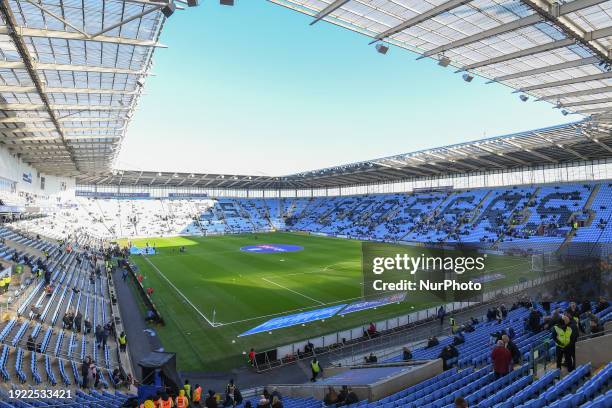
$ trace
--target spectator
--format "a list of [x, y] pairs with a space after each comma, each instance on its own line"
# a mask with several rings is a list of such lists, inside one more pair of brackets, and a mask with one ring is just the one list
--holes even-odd
[[191, 390], [191, 386], [188, 379], [185, 379], [184, 383], [183, 388], [185, 390], [185, 394], [190, 400], [192, 397]]
[[403, 361], [408, 361], [412, 359], [413, 357], [413, 356], [410, 349], [407, 347], [403, 347], [402, 357]]
[[27, 350], [32, 352], [35, 351], [35, 342], [33, 337], [31, 336], [33, 335], [29, 335], [28, 338], [26, 345], [27, 349]]
[[603, 311], [609, 307], [609, 302], [602, 296], [600, 296], [597, 304], [595, 309], [595, 313], [599, 313]]
[[339, 394], [338, 395], [336, 407], [338, 407], [344, 405], [348, 395], [348, 387], [347, 385], [343, 385], [341, 390]]
[[604, 330], [604, 329], [600, 322], [596, 319], [591, 318], [589, 321], [590, 332], [594, 338], [602, 335]]
[[358, 397], [351, 387], [347, 387], [348, 392], [346, 398], [343, 404], [345, 406], [349, 406], [349, 405], [358, 403], [359, 401]]
[[333, 386], [328, 386], [328, 388], [327, 392], [324, 397], [324, 403], [327, 407], [328, 406], [335, 404], [338, 402], [338, 395]]
[[90, 333], [92, 329], [92, 325], [90, 321], [86, 318], [84, 321], [84, 334], [88, 334]]
[[453, 337], [453, 345], [457, 346], [458, 345], [462, 344], [465, 342], [465, 338], [464, 336], [461, 332], [457, 332]]
[[433, 336], [429, 338], [428, 341], [426, 348], [431, 348], [436, 346], [440, 343], [439, 342], [436, 336]]
[[529, 330], [535, 333], [539, 332], [541, 329], [541, 316], [540, 312], [533, 308], [531, 308], [530, 311], [528, 318], [527, 325], [528, 330]]
[[440, 326], [443, 326], [445, 314], [446, 314], [445, 310], [443, 306], [440, 306], [437, 312], [437, 316], [440, 321]]
[[272, 392], [271, 395], [272, 398], [276, 397], [280, 400], [282, 400], [282, 396], [280, 392], [278, 391], [277, 387], [274, 387]]
[[445, 346], [441, 351], [438, 357], [438, 358], [442, 359], [443, 365], [443, 370], [447, 370], [451, 368], [448, 362], [452, 358], [452, 354], [451, 350], [449, 346]]
[[208, 390], [208, 394], [206, 399], [205, 400], [205, 406], [208, 408], [218, 408], [217, 400], [215, 396], [215, 392], [212, 390]]
[[283, 405], [281, 401], [278, 397], [274, 396], [272, 399], [271, 408], [283, 408]]
[[364, 359], [366, 359], [366, 363], [372, 364], [377, 362], [378, 361], [376, 356], [372, 353], [371, 352], [369, 356]]
[[468, 404], [466, 400], [465, 399], [461, 397], [457, 397], [454, 401], [454, 408], [468, 408]]
[[88, 380], [89, 368], [91, 361], [90, 357], [86, 357], [81, 366], [81, 373], [82, 381], [81, 388], [86, 389], [88, 388]]
[[512, 358], [513, 365], [514, 364], [519, 364], [521, 356], [520, 352], [518, 348], [508, 335], [503, 335], [502, 337], [502, 341], [503, 341], [506, 348], [510, 351]]
[[101, 325], [97, 325], [95, 331], [95, 336], [97, 344], [97, 347], [100, 348], [102, 343], [102, 340], [104, 333], [103, 329]]
[[367, 333], [370, 338], [376, 337], [378, 334], [376, 327], [376, 325], [372, 322], [371, 321], [367, 330]]
[[233, 379], [230, 379], [230, 380], [226, 387], [225, 397], [225, 401], [224, 406], [228, 406], [230, 405], [234, 407], [240, 404], [239, 400], [238, 395], [239, 394], [237, 386], [235, 384]]
[[76, 332], [80, 333], [81, 332], [82, 318], [82, 313], [79, 311], [78, 310], [74, 318], [74, 327], [76, 331]]
[[266, 396], [262, 394], [258, 403], [257, 407], [260, 408], [269, 408], [270, 404], [270, 402], [268, 398], [266, 398]]
[[512, 362], [512, 357], [511, 353], [505, 346], [503, 341], [499, 340], [494, 348], [492, 352], [491, 357], [493, 364], [493, 370], [495, 374], [496, 380], [507, 374], [510, 370], [510, 366]]

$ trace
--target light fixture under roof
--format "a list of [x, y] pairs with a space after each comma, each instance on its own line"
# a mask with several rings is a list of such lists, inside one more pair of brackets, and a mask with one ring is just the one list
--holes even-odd
[[451, 62], [450, 58], [449, 58], [445, 56], [441, 56], [441, 57], [438, 62], [438, 65], [443, 67], [447, 67]]
[[377, 44], [375, 47], [378, 53], [385, 55], [388, 52], [389, 48], [389, 47], [383, 44]]
[[466, 73], [462, 75], [463, 80], [468, 83], [472, 81], [474, 77], [468, 73]]

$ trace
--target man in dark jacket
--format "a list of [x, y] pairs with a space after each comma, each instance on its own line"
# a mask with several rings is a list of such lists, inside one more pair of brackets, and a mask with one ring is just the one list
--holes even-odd
[[88, 378], [89, 368], [91, 361], [90, 357], [87, 357], [83, 362], [81, 367], [81, 371], [82, 383], [81, 385], [83, 389], [89, 388], [88, 387]]
[[506, 348], [510, 351], [512, 358], [513, 365], [514, 364], [518, 364], [520, 361], [521, 356], [518, 348], [514, 342], [512, 341], [508, 335], [504, 335], [502, 336], [502, 340], [504, 343]]

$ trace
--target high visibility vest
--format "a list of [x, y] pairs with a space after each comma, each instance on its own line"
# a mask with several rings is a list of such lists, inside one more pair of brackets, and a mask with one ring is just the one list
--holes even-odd
[[451, 317], [450, 319], [449, 317], [449, 322], [451, 326], [455, 326], [455, 319]]
[[557, 335], [556, 342], [557, 346], [564, 348], [568, 346], [570, 342], [572, 333], [572, 331], [571, 327], [567, 326], [564, 331], [563, 329], [562, 329], [558, 326], [554, 326], [554, 329]]
[[193, 397], [193, 401], [195, 402], [199, 402], [201, 399], [201, 391], [202, 391], [201, 387], [197, 387], [199, 388], [194, 389]]
[[127, 339], [125, 335], [123, 336], [119, 336], [118, 340], [120, 345], [125, 345], [127, 343]]
[[157, 408], [161, 408], [162, 406], [162, 400], [160, 397], [159, 399], [152, 401], [154, 402], [154, 406]]
[[313, 372], [316, 373], [320, 372], [320, 367], [318, 362], [311, 362], [311, 367]]
[[188, 405], [188, 401], [187, 397], [183, 396], [178, 396], [176, 399], [176, 404], [177, 408], [186, 408]]
[[184, 384], [184, 385], [183, 389], [185, 390], [185, 394], [187, 397], [191, 397], [191, 385], [189, 384]]
[[172, 399], [168, 398], [170, 399], [164, 401], [162, 398], [161, 403], [161, 407], [164, 408], [171, 408], [173, 406]]

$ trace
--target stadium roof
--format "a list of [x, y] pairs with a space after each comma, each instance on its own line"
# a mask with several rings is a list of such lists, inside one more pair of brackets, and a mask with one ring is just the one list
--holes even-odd
[[438, 60], [441, 64], [456, 67], [458, 72], [481, 76], [542, 100], [548, 101], [568, 111], [588, 115], [612, 110], [612, 1], [607, 0], [394, 0], [268, 0], [274, 3], [293, 9], [313, 17], [311, 24], [324, 20], [372, 38], [371, 44], [395, 45], [420, 54], [418, 59], [429, 57]]
[[589, 119], [574, 123], [502, 136], [410, 153], [279, 177], [269, 176], [218, 174], [202, 174], [121, 170], [99, 175], [85, 175], [78, 178], [78, 184], [85, 185], [139, 186], [162, 187], [248, 189], [280, 189], [321, 188], [369, 184], [432, 177], [443, 177], [477, 172], [536, 167], [612, 158], [612, 124], [602, 116], [599, 121]]
[[63, 176], [108, 171], [119, 150], [127, 125], [133, 114], [150, 68], [154, 49], [164, 46], [158, 41], [166, 15], [172, 14], [178, 5], [168, 0], [0, 0], [0, 143], [42, 172]]
[[[472, 143], [430, 150], [425, 165], [411, 155], [408, 163], [402, 162], [404, 155], [283, 177], [231, 176], [232, 181], [217, 175], [200, 175], [201, 186], [244, 187], [314, 187], [365, 183], [400, 178], [437, 175], [487, 166], [491, 169], [588, 158], [612, 157], [608, 144], [593, 142], [608, 140], [612, 105], [612, 0], [576, 0], [570, 1], [532, 0], [268, 0], [314, 17], [312, 23], [323, 20], [371, 37], [371, 43], [395, 45], [457, 68], [458, 72], [485, 77], [543, 101], [547, 101], [566, 111], [592, 116], [588, 133], [582, 123], [515, 135], [524, 142], [515, 146], [510, 139], [478, 145]], [[158, 41], [165, 17], [176, 2], [170, 0], [0, 0], [0, 142], [46, 174], [80, 175], [79, 179], [102, 183], [125, 180], [131, 172], [110, 171], [148, 74], [154, 49], [162, 46]], [[150, 174], [149, 183], [160, 183], [157, 173], [136, 172], [132, 180], [142, 183], [144, 174]], [[171, 178], [162, 176], [164, 184], [189, 183], [169, 172]], [[481, 153], [498, 142], [500, 151], [489, 154], [496, 160]], [[481, 152], [479, 161], [460, 154]], [[444, 171], [432, 158], [435, 153], [445, 165]], [[589, 132], [602, 132], [596, 138], [585, 140]], [[571, 146], [575, 153], [555, 146]], [[576, 125], [584, 129], [577, 137]], [[553, 142], [540, 138], [543, 133]]]

